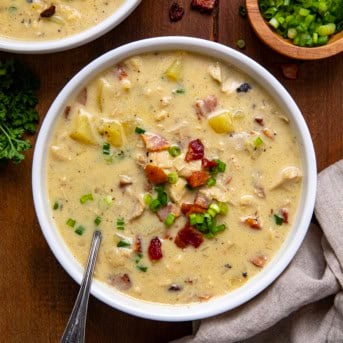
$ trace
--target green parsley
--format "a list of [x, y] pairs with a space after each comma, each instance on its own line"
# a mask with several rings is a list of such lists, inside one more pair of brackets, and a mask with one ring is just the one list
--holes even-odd
[[53, 210], [56, 210], [60, 208], [60, 205], [58, 201], [55, 201], [53, 206]]
[[130, 247], [131, 245], [130, 243], [124, 240], [122, 240], [117, 243], [117, 247], [121, 247], [119, 248], [126, 247]]
[[135, 129], [135, 133], [138, 134], [143, 134], [147, 131], [139, 127], [136, 127]]
[[123, 218], [118, 218], [116, 223], [117, 225], [117, 229], [120, 230], [124, 230], [125, 228], [125, 223]]
[[74, 232], [78, 235], [80, 236], [83, 235], [83, 234], [85, 230], [85, 229], [84, 227], [80, 225], [80, 226], [77, 227]]
[[71, 218], [69, 218], [66, 223], [68, 226], [73, 227], [75, 226], [76, 222], [77, 221]]
[[283, 218], [278, 215], [274, 214], [274, 218], [276, 225], [282, 225], [283, 223]]
[[141, 271], [144, 272], [146, 272], [148, 268], [145, 266], [141, 265], [137, 265], [136, 268]]
[[99, 226], [102, 221], [102, 218], [99, 216], [97, 216], [94, 221], [95, 225], [98, 226]]
[[108, 156], [108, 154], [109, 156], [111, 152], [110, 151], [110, 144], [108, 143], [104, 143], [102, 148], [103, 154]]
[[94, 199], [92, 194], [90, 193], [88, 194], [84, 194], [86, 195], [81, 196], [80, 201], [81, 204], [83, 204], [87, 202], [88, 201], [93, 201]]

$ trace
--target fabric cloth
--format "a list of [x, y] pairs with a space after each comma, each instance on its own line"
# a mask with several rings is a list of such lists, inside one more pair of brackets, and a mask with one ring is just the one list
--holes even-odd
[[288, 267], [276, 281], [262, 293], [249, 302], [232, 311], [194, 323], [194, 336], [189, 336], [173, 342], [175, 343], [197, 343], [204, 342], [208, 343], [233, 342], [256, 343], [276, 342], [281, 343], [291, 342], [298, 343], [316, 342], [343, 343], [343, 159], [320, 173], [318, 177], [318, 187], [315, 208], [315, 214], [319, 225], [312, 224], [301, 247]]

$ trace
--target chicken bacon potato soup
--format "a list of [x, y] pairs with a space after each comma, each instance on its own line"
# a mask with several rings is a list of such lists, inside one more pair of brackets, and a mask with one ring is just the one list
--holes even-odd
[[93, 232], [96, 228], [102, 231], [103, 239], [95, 272], [96, 278], [125, 294], [148, 301], [173, 304], [203, 301], [231, 291], [241, 286], [262, 270], [280, 248], [291, 228], [296, 214], [302, 186], [302, 175], [298, 143], [288, 119], [260, 85], [233, 67], [209, 57], [185, 52], [172, 51], [146, 54], [129, 58], [101, 73], [72, 99], [57, 120], [50, 144], [47, 165], [47, 181], [53, 216], [61, 235], [72, 253], [81, 264], [85, 265]]
[[109, 16], [120, 7], [124, 0], [111, 0], [109, 1], [99, 0], [6, 0], [1, 0], [0, 9], [0, 37], [22, 40], [32, 40], [39, 41], [60, 39], [68, 36], [73, 35], [98, 24]]

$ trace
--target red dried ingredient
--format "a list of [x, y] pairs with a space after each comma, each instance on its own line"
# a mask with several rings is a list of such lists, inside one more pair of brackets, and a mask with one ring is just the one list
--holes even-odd
[[258, 220], [256, 219], [258, 218], [255, 218], [249, 217], [245, 219], [244, 222], [247, 225], [251, 227], [249, 228], [256, 229], [261, 229], [261, 226]]
[[64, 113], [64, 117], [65, 119], [69, 119], [70, 112], [71, 110], [71, 106], [69, 105], [65, 107]]
[[148, 249], [148, 254], [150, 259], [153, 260], [158, 260], [162, 258], [163, 257], [162, 250], [162, 246], [161, 242], [158, 237], [154, 237], [150, 242]]
[[168, 177], [164, 171], [160, 168], [154, 165], [150, 164], [149, 164], [144, 168], [147, 179], [152, 183], [155, 184], [162, 184], [167, 182], [168, 181]]
[[188, 146], [188, 149], [185, 159], [187, 162], [195, 160], [203, 159], [204, 155], [204, 146], [200, 140], [201, 139], [198, 139], [191, 141]]
[[232, 179], [232, 176], [230, 176], [226, 179], [225, 184], [227, 184], [227, 185], [231, 183]]
[[117, 67], [116, 68], [115, 73], [118, 78], [120, 81], [124, 79], [125, 77], [126, 79], [128, 75], [123, 65], [119, 64], [115, 66]]
[[118, 274], [114, 275], [109, 278], [109, 283], [113, 286], [120, 290], [128, 290], [132, 285], [129, 275], [126, 273], [124, 274]]
[[209, 177], [208, 173], [204, 171], [195, 171], [193, 172], [192, 172], [191, 176], [187, 178], [187, 183], [193, 188], [201, 186], [205, 184], [206, 184], [207, 181]]
[[219, 164], [214, 160], [209, 160], [205, 158], [203, 158], [202, 161], [202, 167], [205, 169], [210, 169], [217, 166]]
[[178, 2], [173, 2], [169, 10], [169, 17], [172, 22], [176, 22], [182, 19], [182, 18], [184, 14], [184, 8], [177, 3]]
[[142, 253], [142, 240], [140, 236], [138, 235], [136, 235], [133, 247], [133, 251], [137, 253]]
[[261, 268], [264, 267], [264, 266], [267, 261], [267, 257], [262, 255], [260, 255], [255, 257], [251, 259], [250, 258], [250, 262], [257, 267]]
[[48, 18], [53, 16], [55, 14], [56, 10], [56, 6], [52, 5], [51, 6], [40, 13], [40, 17], [44, 18]]
[[281, 214], [283, 219], [283, 223], [288, 224], [288, 216], [289, 214], [287, 209], [286, 208], [282, 208], [281, 210]]
[[146, 133], [140, 135], [145, 143], [146, 147], [149, 152], [156, 152], [168, 149], [170, 145], [166, 139], [156, 134], [152, 133]]
[[294, 80], [298, 78], [298, 73], [299, 69], [297, 64], [293, 63], [290, 63], [286, 64], [281, 64], [281, 67], [283, 75], [286, 79], [290, 79]]
[[86, 105], [87, 100], [88, 96], [88, 92], [86, 87], [84, 88], [83, 88], [81, 92], [78, 95], [76, 99], [80, 104], [85, 105]]
[[188, 245], [192, 245], [194, 248], [198, 248], [202, 243], [203, 241], [203, 237], [201, 233], [188, 224], [187, 223], [185, 227], [179, 231], [174, 241], [176, 245], [180, 248], [184, 248], [188, 246]]
[[215, 6], [216, 2], [216, 0], [192, 0], [191, 2], [191, 6], [193, 9], [197, 9], [201, 12], [211, 13], [213, 10]]
[[197, 204], [189, 204], [183, 203], [181, 206], [181, 211], [187, 218], [190, 214], [195, 213], [205, 213], [207, 209]]
[[255, 117], [254, 121], [261, 126], [264, 126], [264, 119], [261, 117]]

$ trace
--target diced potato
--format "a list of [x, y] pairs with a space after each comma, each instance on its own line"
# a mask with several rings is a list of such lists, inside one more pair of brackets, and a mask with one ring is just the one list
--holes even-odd
[[180, 58], [176, 58], [168, 68], [165, 73], [166, 76], [170, 79], [174, 81], [177, 81], [181, 79], [182, 67], [182, 63]]
[[124, 135], [122, 126], [118, 121], [112, 120], [114, 121], [107, 121], [102, 124], [98, 129], [99, 133], [112, 145], [116, 147], [120, 147], [123, 143], [123, 139]]
[[99, 110], [101, 113], [110, 114], [112, 111], [113, 107], [111, 99], [112, 100], [113, 99], [115, 91], [114, 87], [110, 82], [103, 78], [98, 79], [97, 90], [97, 102]]
[[208, 68], [209, 73], [213, 79], [219, 82], [220, 84], [222, 81], [221, 72], [221, 68], [219, 62], [216, 62], [216, 64], [210, 64]]
[[93, 132], [91, 121], [91, 115], [82, 109], [80, 109], [76, 116], [74, 120], [74, 124], [73, 129], [69, 135], [71, 138], [81, 143], [86, 144], [96, 144], [96, 141]]
[[208, 122], [212, 129], [217, 133], [228, 133], [234, 131], [233, 122], [231, 114], [227, 111], [221, 111], [215, 113], [208, 118]]

